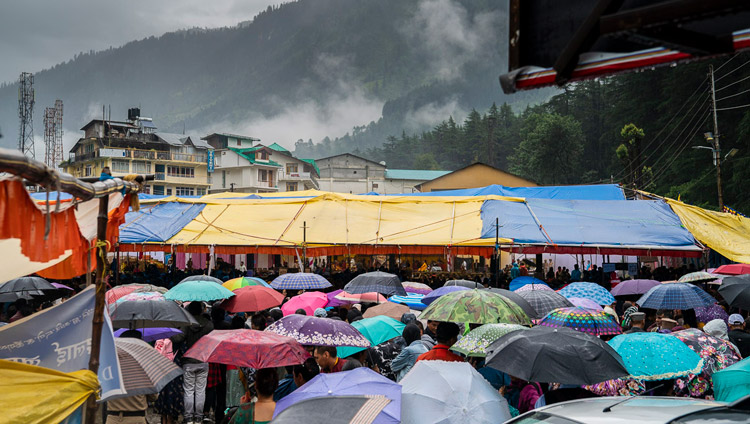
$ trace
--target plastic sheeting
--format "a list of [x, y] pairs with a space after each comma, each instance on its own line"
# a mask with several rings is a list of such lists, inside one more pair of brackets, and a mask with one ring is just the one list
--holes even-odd
[[599, 246], [695, 248], [694, 239], [665, 202], [645, 200], [637, 201], [608, 201], [528, 199], [526, 203], [519, 203], [490, 200], [486, 201], [482, 209], [483, 237], [494, 237], [496, 220], [499, 219], [500, 235], [521, 244], [547, 244], [552, 245]]
[[130, 212], [126, 214], [126, 222], [120, 226], [120, 243], [126, 243], [163, 242], [174, 236], [199, 215], [206, 205], [200, 204], [169, 202], [147, 207], [138, 212]]
[[483, 196], [492, 195], [514, 197], [549, 199], [594, 200], [626, 200], [623, 191], [618, 185], [611, 184], [595, 185], [559, 186], [529, 187], [508, 187], [500, 185], [494, 185], [478, 188], [440, 191], [420, 193], [409, 193], [394, 195], [397, 196]]
[[96, 374], [88, 370], [84, 370], [66, 373], [46, 368], [18, 363], [0, 359], [0, 411], [2, 411], [2, 421], [10, 423], [43, 424], [61, 422], [83, 404], [87, 398], [98, 391], [99, 385]]
[[668, 203], [687, 228], [700, 242], [733, 261], [741, 263], [750, 263], [750, 218], [707, 210], [674, 200], [668, 199]]

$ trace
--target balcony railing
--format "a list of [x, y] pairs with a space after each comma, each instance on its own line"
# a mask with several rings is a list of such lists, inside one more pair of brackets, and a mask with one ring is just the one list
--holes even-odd
[[177, 153], [149, 150], [114, 148], [102, 148], [96, 151], [78, 155], [70, 153], [70, 162], [80, 162], [89, 160], [100, 157], [103, 158], [115, 158], [144, 160], [167, 161], [187, 162], [194, 163], [206, 163], [207, 159], [206, 155], [202, 154], [193, 154]]
[[165, 174], [163, 173], [155, 173], [155, 180], [162, 181], [166, 180], [165, 179]]

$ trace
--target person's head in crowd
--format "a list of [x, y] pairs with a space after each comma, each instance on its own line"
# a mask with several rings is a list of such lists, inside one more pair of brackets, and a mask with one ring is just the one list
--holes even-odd
[[673, 319], [673, 313], [671, 310], [661, 309], [656, 311], [656, 318], [655, 320], [657, 327], [662, 327], [662, 319], [667, 318], [671, 319], [672, 317]]
[[300, 308], [295, 311], [295, 314], [302, 315], [307, 315], [307, 313], [304, 309]]
[[142, 333], [139, 331], [134, 329], [130, 329], [120, 334], [119, 338], [133, 338], [142, 340]]
[[437, 343], [449, 346], [449, 347], [456, 343], [460, 330], [458, 325], [454, 323], [446, 322], [440, 322], [437, 327], [436, 334], [436, 339]]
[[225, 315], [225, 311], [220, 306], [220, 302], [216, 302], [212, 305], [211, 310], [211, 320], [214, 322], [220, 322], [224, 320]]
[[279, 379], [278, 378], [278, 374], [275, 368], [261, 368], [263, 369], [258, 369], [255, 375], [255, 388], [259, 399], [262, 398], [266, 399], [273, 397], [274, 392], [278, 386]]
[[423, 333], [424, 335], [424, 325], [421, 321], [417, 320], [412, 323], [413, 324], [415, 324], [419, 329], [422, 335]]
[[349, 359], [347, 361], [342, 368], [342, 371], [346, 371], [353, 370], [353, 369], [363, 367], [362, 363], [359, 361], [355, 359]]
[[740, 314], [736, 314], [729, 315], [728, 320], [729, 328], [732, 330], [743, 330], [745, 322], [743, 318]]
[[427, 323], [427, 327], [426, 331], [431, 334], [436, 335], [437, 333], [437, 329], [439, 325], [439, 321], [428, 320]]
[[274, 321], [277, 321], [283, 318], [283, 312], [278, 308], [274, 308], [269, 311], [269, 313], [270, 315]]
[[409, 346], [412, 342], [417, 341], [421, 339], [422, 332], [417, 325], [413, 323], [408, 323], [404, 328], [402, 332], [403, 337], [407, 346]]
[[317, 308], [316, 310], [315, 308], [314, 315], [316, 317], [323, 318], [327, 318], [328, 315], [326, 310], [323, 308]]
[[330, 346], [315, 346], [314, 356], [316, 361], [321, 369], [329, 369], [334, 366], [335, 366], [338, 359], [337, 355], [337, 351], [336, 347]]
[[400, 320], [402, 323], [407, 325], [417, 319], [415, 314], [408, 312], [402, 315]]
[[703, 331], [707, 334], [714, 337], [727, 341], [729, 341], [727, 325], [722, 319], [715, 319], [710, 321], [703, 327]]
[[358, 309], [352, 308], [347, 313], [347, 321], [350, 323], [354, 322], [356, 317], [361, 317], [361, 313]]
[[265, 329], [267, 325], [267, 321], [265, 316], [259, 313], [255, 313], [250, 319], [250, 325], [251, 329], [261, 331], [265, 330]]
[[678, 327], [678, 322], [671, 318], [667, 318], [665, 317], [661, 319], [661, 329], [668, 330], [671, 332], [677, 325]]
[[231, 329], [241, 329], [245, 328], [245, 323], [246, 321], [244, 317], [238, 314], [234, 316], [233, 315], [232, 320], [230, 325]]
[[187, 306], [187, 311], [192, 315], [196, 317], [202, 314], [204, 310], [204, 307], [203, 302], [197, 301], [191, 301]]
[[303, 364], [295, 365], [293, 368], [293, 373], [295, 384], [300, 387], [309, 381], [320, 373], [320, 369], [315, 359], [311, 357], [312, 358], [307, 358]]
[[630, 315], [630, 318], [631, 328], [644, 328], [645, 326], [645, 321], [646, 317], [645, 313], [641, 312], [635, 312]]

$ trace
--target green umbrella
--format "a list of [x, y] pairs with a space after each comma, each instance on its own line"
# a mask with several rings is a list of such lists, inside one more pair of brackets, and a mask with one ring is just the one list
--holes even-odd
[[712, 377], [715, 400], [725, 402], [732, 402], [750, 394], [750, 358], [746, 358], [722, 370], [715, 372]]
[[487, 353], [486, 348], [491, 344], [502, 336], [513, 331], [523, 330], [528, 328], [517, 324], [497, 323], [485, 324], [471, 331], [463, 337], [455, 344], [450, 349], [471, 357], [485, 357]]
[[428, 306], [420, 315], [420, 319], [449, 322], [473, 324], [504, 323], [527, 325], [531, 325], [531, 320], [518, 305], [502, 295], [484, 290], [472, 289], [449, 293], [440, 297]]
[[[370, 318], [366, 318], [356, 321], [351, 324], [354, 327], [374, 346], [394, 338], [402, 335], [405, 324], [390, 317], [381, 315]], [[338, 347], [337, 350], [338, 357], [345, 358], [367, 348], [355, 347]]]
[[224, 299], [234, 296], [235, 294], [221, 285], [210, 281], [184, 281], [175, 286], [164, 294], [165, 299], [180, 301], [210, 301]]

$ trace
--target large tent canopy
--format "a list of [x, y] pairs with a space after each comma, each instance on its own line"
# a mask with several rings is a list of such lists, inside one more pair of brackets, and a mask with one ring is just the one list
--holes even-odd
[[568, 199], [591, 200], [625, 200], [625, 196], [621, 186], [614, 184], [600, 184], [598, 185], [554, 186], [526, 187], [510, 187], [499, 185], [493, 185], [477, 188], [405, 194], [399, 194], [403, 196], [483, 196], [492, 195], [514, 197], [521, 197], [529, 199]]

